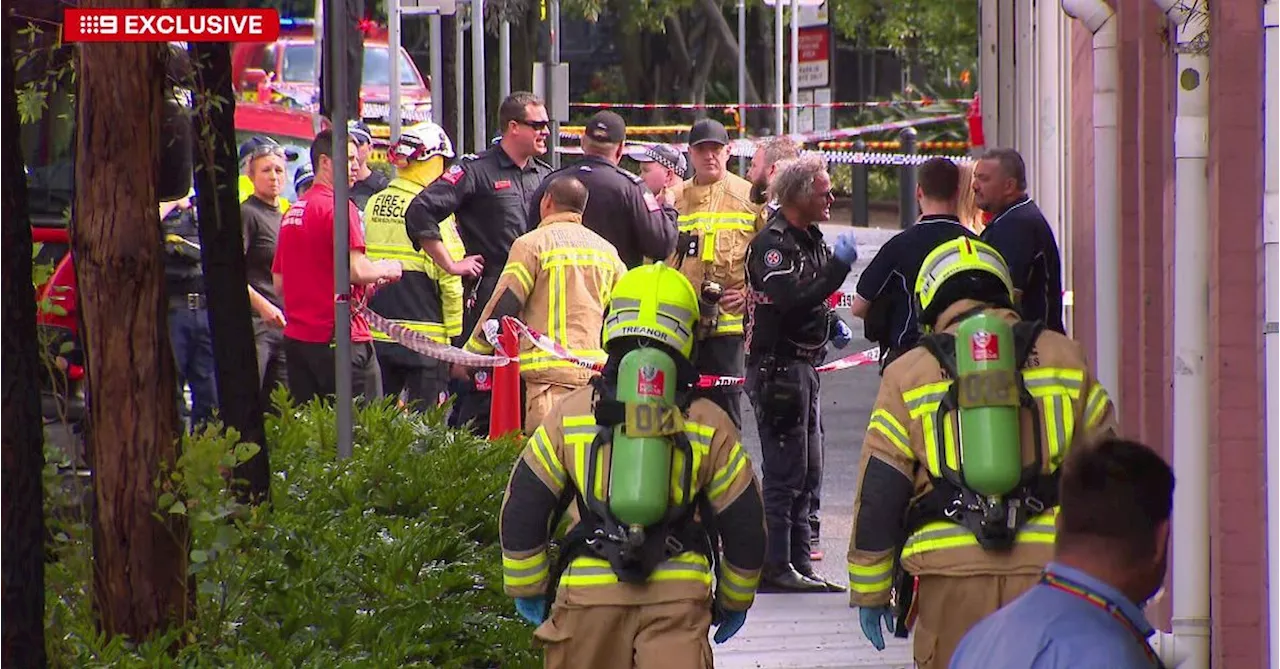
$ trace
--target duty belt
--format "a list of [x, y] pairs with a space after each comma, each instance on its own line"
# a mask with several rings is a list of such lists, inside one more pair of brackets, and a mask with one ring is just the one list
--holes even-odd
[[206, 296], [202, 293], [187, 293], [185, 294], [170, 295], [169, 300], [169, 307], [172, 309], [187, 309], [192, 311], [206, 308], [207, 304]]

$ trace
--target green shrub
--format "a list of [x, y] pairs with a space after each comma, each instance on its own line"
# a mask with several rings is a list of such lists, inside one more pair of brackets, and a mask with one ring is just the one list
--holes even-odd
[[[196, 616], [188, 627], [142, 644], [103, 640], [95, 631], [89, 607], [89, 534], [84, 524], [60, 512], [76, 504], [50, 467], [50, 513], [57, 559], [46, 574], [51, 666], [78, 667], [522, 667], [539, 665], [530, 627], [519, 618], [501, 588], [498, 512], [505, 484], [519, 447], [509, 440], [490, 444], [463, 431], [445, 429], [441, 412], [416, 419], [383, 402], [357, 411], [354, 457], [336, 461], [333, 411], [324, 407], [282, 407], [285, 418], [268, 418], [267, 435], [273, 472], [272, 507], [248, 508], [235, 503], [221, 483], [221, 473], [257, 450], [211, 430], [186, 441], [179, 466], [161, 479], [161, 512], [188, 514], [193, 534], [190, 567], [196, 589]], [[163, 651], [177, 639], [185, 643], [173, 657]]]

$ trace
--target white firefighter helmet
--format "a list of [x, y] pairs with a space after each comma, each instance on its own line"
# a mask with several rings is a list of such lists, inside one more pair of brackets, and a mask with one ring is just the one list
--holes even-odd
[[443, 128], [430, 121], [424, 121], [403, 129], [398, 140], [389, 147], [389, 156], [392, 160], [408, 163], [427, 160], [437, 155], [443, 157], [447, 160], [456, 157], [451, 141]]

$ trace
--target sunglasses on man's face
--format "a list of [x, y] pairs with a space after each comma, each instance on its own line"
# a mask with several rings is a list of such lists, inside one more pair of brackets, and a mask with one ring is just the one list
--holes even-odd
[[536, 120], [532, 121], [523, 119], [521, 120], [517, 120], [517, 123], [524, 125], [536, 131], [541, 132], [548, 129], [550, 122], [546, 120]]

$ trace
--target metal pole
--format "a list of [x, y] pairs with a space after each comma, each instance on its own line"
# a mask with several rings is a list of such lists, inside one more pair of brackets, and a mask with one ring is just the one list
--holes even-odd
[[511, 93], [511, 34], [509, 21], [502, 19], [500, 26], [499, 61], [499, 88], [500, 98], [504, 99]]
[[550, 125], [549, 149], [551, 156], [551, 164], [554, 169], [560, 169], [560, 156], [558, 150], [560, 143], [560, 123], [554, 101], [556, 97], [555, 75], [560, 63], [560, 44], [559, 39], [560, 15], [560, 5], [559, 0], [548, 0], [549, 42], [549, 70], [545, 76], [547, 97], [546, 104], [549, 111]]
[[473, 104], [474, 114], [473, 121], [475, 152], [480, 153], [486, 149], [488, 142], [486, 134], [485, 63], [485, 52], [484, 0], [472, 0], [471, 34], [473, 81]]
[[791, 28], [790, 35], [791, 39], [790, 58], [790, 97], [789, 101], [792, 105], [790, 109], [790, 133], [797, 133], [799, 129], [798, 121], [799, 109], [798, 103], [799, 81], [799, 28], [800, 20], [799, 13], [800, 5], [799, 0], [791, 0]]
[[457, 125], [456, 132], [454, 136], [457, 146], [465, 146], [466, 115], [465, 110], [465, 58], [463, 18], [462, 13], [458, 12], [455, 16], [454, 24], [455, 40], [454, 69], [453, 78], [455, 86], [456, 103], [454, 107]]
[[[746, 62], [746, 5], [745, 0], [737, 0], [737, 31], [738, 53], [738, 99], [739, 139], [745, 139], [747, 122], [746, 101], [746, 83], [747, 79]], [[740, 157], [738, 161], [738, 170], [739, 176], [745, 176], [748, 159]]]
[[[863, 163], [856, 163], [852, 165], [851, 221], [852, 225], [858, 227], [869, 227], [869, 167]], [[865, 142], [858, 139], [853, 150], [858, 153], [866, 150]]]
[[[315, 61], [314, 74], [315, 93], [313, 99], [314, 107], [313, 111], [317, 112], [323, 106], [322, 93], [322, 72], [324, 60], [324, 43], [323, 39], [324, 13], [324, 0], [315, 0], [315, 17], [313, 32]], [[322, 128], [322, 119], [319, 113], [314, 113], [312, 117], [313, 133], [319, 133]]]
[[775, 45], [775, 90], [774, 101], [776, 105], [775, 124], [775, 135], [781, 135], [784, 131], [784, 109], [783, 105], [785, 72], [784, 67], [785, 56], [783, 43], [784, 25], [784, 0], [775, 0], [775, 24], [774, 29]]
[[334, 303], [336, 419], [336, 434], [337, 456], [341, 460], [352, 456], [352, 387], [349, 243], [349, 227], [353, 222], [349, 220], [348, 195], [347, 97], [343, 94], [347, 89], [347, 68], [338, 65], [345, 62], [346, 32], [345, 21], [349, 19], [345, 11], [344, 0], [328, 0], [331, 27], [329, 43], [330, 62], [334, 64], [330, 79], [334, 87], [332, 115], [333, 129], [333, 182], [335, 204], [333, 225], [334, 243]]
[[388, 49], [390, 74], [388, 108], [390, 131], [390, 139], [393, 143], [399, 137], [401, 129], [400, 80], [400, 73], [401, 23], [400, 0], [387, 0], [388, 26]]
[[442, 48], [442, 17], [437, 13], [429, 16], [430, 66], [431, 88], [431, 115], [433, 122], [439, 125], [443, 125], [444, 95], [440, 88], [443, 81]]
[[[918, 203], [916, 199], [917, 180], [916, 167], [910, 164], [905, 164], [900, 167], [900, 225], [903, 230], [913, 225], [918, 217]], [[917, 131], [909, 126], [900, 132], [900, 140], [902, 153], [911, 155], [917, 152]]]

